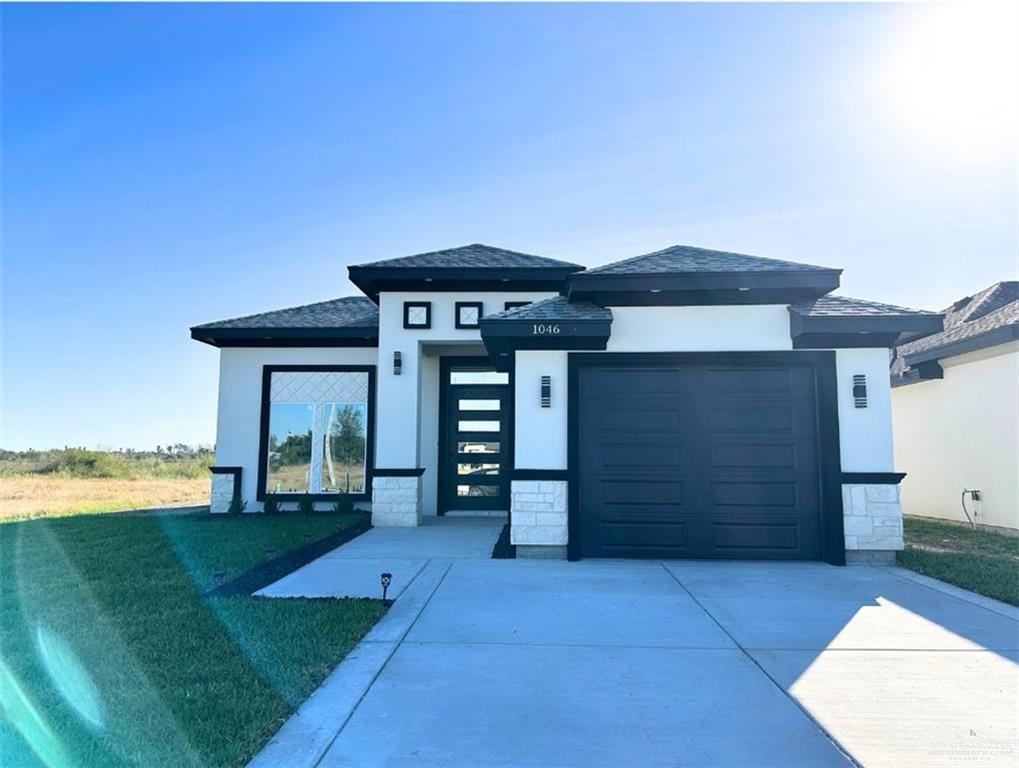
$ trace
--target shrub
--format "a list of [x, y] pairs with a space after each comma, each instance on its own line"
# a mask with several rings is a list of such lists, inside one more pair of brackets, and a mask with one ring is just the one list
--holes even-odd
[[315, 512], [314, 501], [311, 495], [306, 493], [298, 497], [297, 504], [297, 512], [304, 514], [311, 514]]
[[334, 513], [352, 515], [355, 511], [354, 503], [352, 497], [347, 493], [341, 493], [334, 504], [333, 509]]
[[268, 515], [272, 515], [279, 514], [281, 511], [279, 497], [273, 493], [266, 493], [265, 495], [263, 507], [263, 512]]
[[238, 515], [243, 513], [246, 507], [246, 502], [239, 496], [233, 496], [228, 509], [228, 514], [233, 515]]

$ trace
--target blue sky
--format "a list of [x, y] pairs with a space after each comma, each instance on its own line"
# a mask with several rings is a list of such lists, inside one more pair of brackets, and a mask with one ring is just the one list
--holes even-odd
[[[932, 6], [846, 5], [716, 6], [365, 6], [22, 6], [2, 8], [3, 419], [0, 447], [13, 448], [73, 445], [147, 448], [171, 442], [213, 442], [218, 352], [187, 337], [191, 324], [355, 293], [345, 265], [478, 241], [593, 265], [680, 243], [843, 267], [843, 294], [935, 309], [1000, 279], [1017, 277], [1015, 90], [985, 37], [1004, 25], [987, 16], [967, 40], [955, 41], [958, 24], [931, 26]], [[936, 36], [949, 28], [958, 61], [924, 62], [947, 48]]]

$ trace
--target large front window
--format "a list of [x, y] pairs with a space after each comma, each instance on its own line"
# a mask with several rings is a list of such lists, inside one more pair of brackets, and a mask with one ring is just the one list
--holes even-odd
[[369, 411], [373, 376], [368, 368], [308, 367], [286, 369], [267, 365], [264, 372], [267, 401], [265, 412], [267, 417], [263, 427], [264, 492], [294, 494], [367, 493], [370, 473], [371, 420]]

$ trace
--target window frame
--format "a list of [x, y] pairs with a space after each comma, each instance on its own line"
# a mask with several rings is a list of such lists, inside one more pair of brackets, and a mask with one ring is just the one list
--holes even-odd
[[[462, 302], [455, 302], [455, 327], [458, 329], [468, 329], [475, 330], [480, 328], [480, 320], [483, 316], [483, 302], [477, 301], [464, 301]], [[476, 308], [478, 312], [478, 321], [473, 324], [465, 324], [461, 322], [460, 315], [461, 309], [468, 308]]]
[[[403, 328], [407, 330], [424, 330], [431, 329], [432, 323], [432, 303], [429, 301], [405, 301], [403, 304]], [[424, 308], [426, 312], [426, 320], [424, 324], [420, 325], [411, 324], [409, 321], [409, 311], [413, 308]]]
[[[365, 461], [365, 488], [363, 493], [350, 493], [352, 501], [370, 501], [375, 457], [376, 403], [376, 365], [263, 365], [258, 461], [257, 474], [256, 501], [264, 502], [266, 495], [267, 467], [271, 400], [271, 388], [272, 374], [285, 372], [312, 373], [368, 373], [366, 454]], [[307, 495], [315, 501], [335, 501], [342, 493], [337, 492], [311, 492]], [[282, 501], [294, 501], [306, 495], [301, 493], [280, 493], [275, 496]], [[313, 451], [320, 447], [312, 445]]]

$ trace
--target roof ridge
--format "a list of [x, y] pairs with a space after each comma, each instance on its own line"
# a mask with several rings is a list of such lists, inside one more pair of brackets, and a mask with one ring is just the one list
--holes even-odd
[[[733, 257], [776, 265], [783, 265], [792, 268], [786, 271], [833, 270], [834, 268], [751, 254], [680, 244], [674, 244], [667, 247], [621, 260], [608, 263], [586, 270], [586, 274], [600, 274], [609, 269], [614, 269], [643, 260], [649, 260], [655, 257], [673, 254], [680, 259], [695, 255]], [[638, 271], [633, 271], [628, 274], [642, 274]], [[709, 272], [713, 270], [697, 270], [703, 272]], [[648, 274], [656, 274], [656, 270]], [[775, 269], [776, 272], [784, 270]]]
[[923, 309], [918, 309], [890, 303], [852, 297], [840, 294], [836, 294], [832, 293], [819, 297], [808, 302], [798, 303], [792, 306], [803, 306], [810, 305], [829, 300], [842, 300], [877, 307], [899, 310], [914, 314], [929, 314], [933, 315], [944, 314], [943, 312]]

